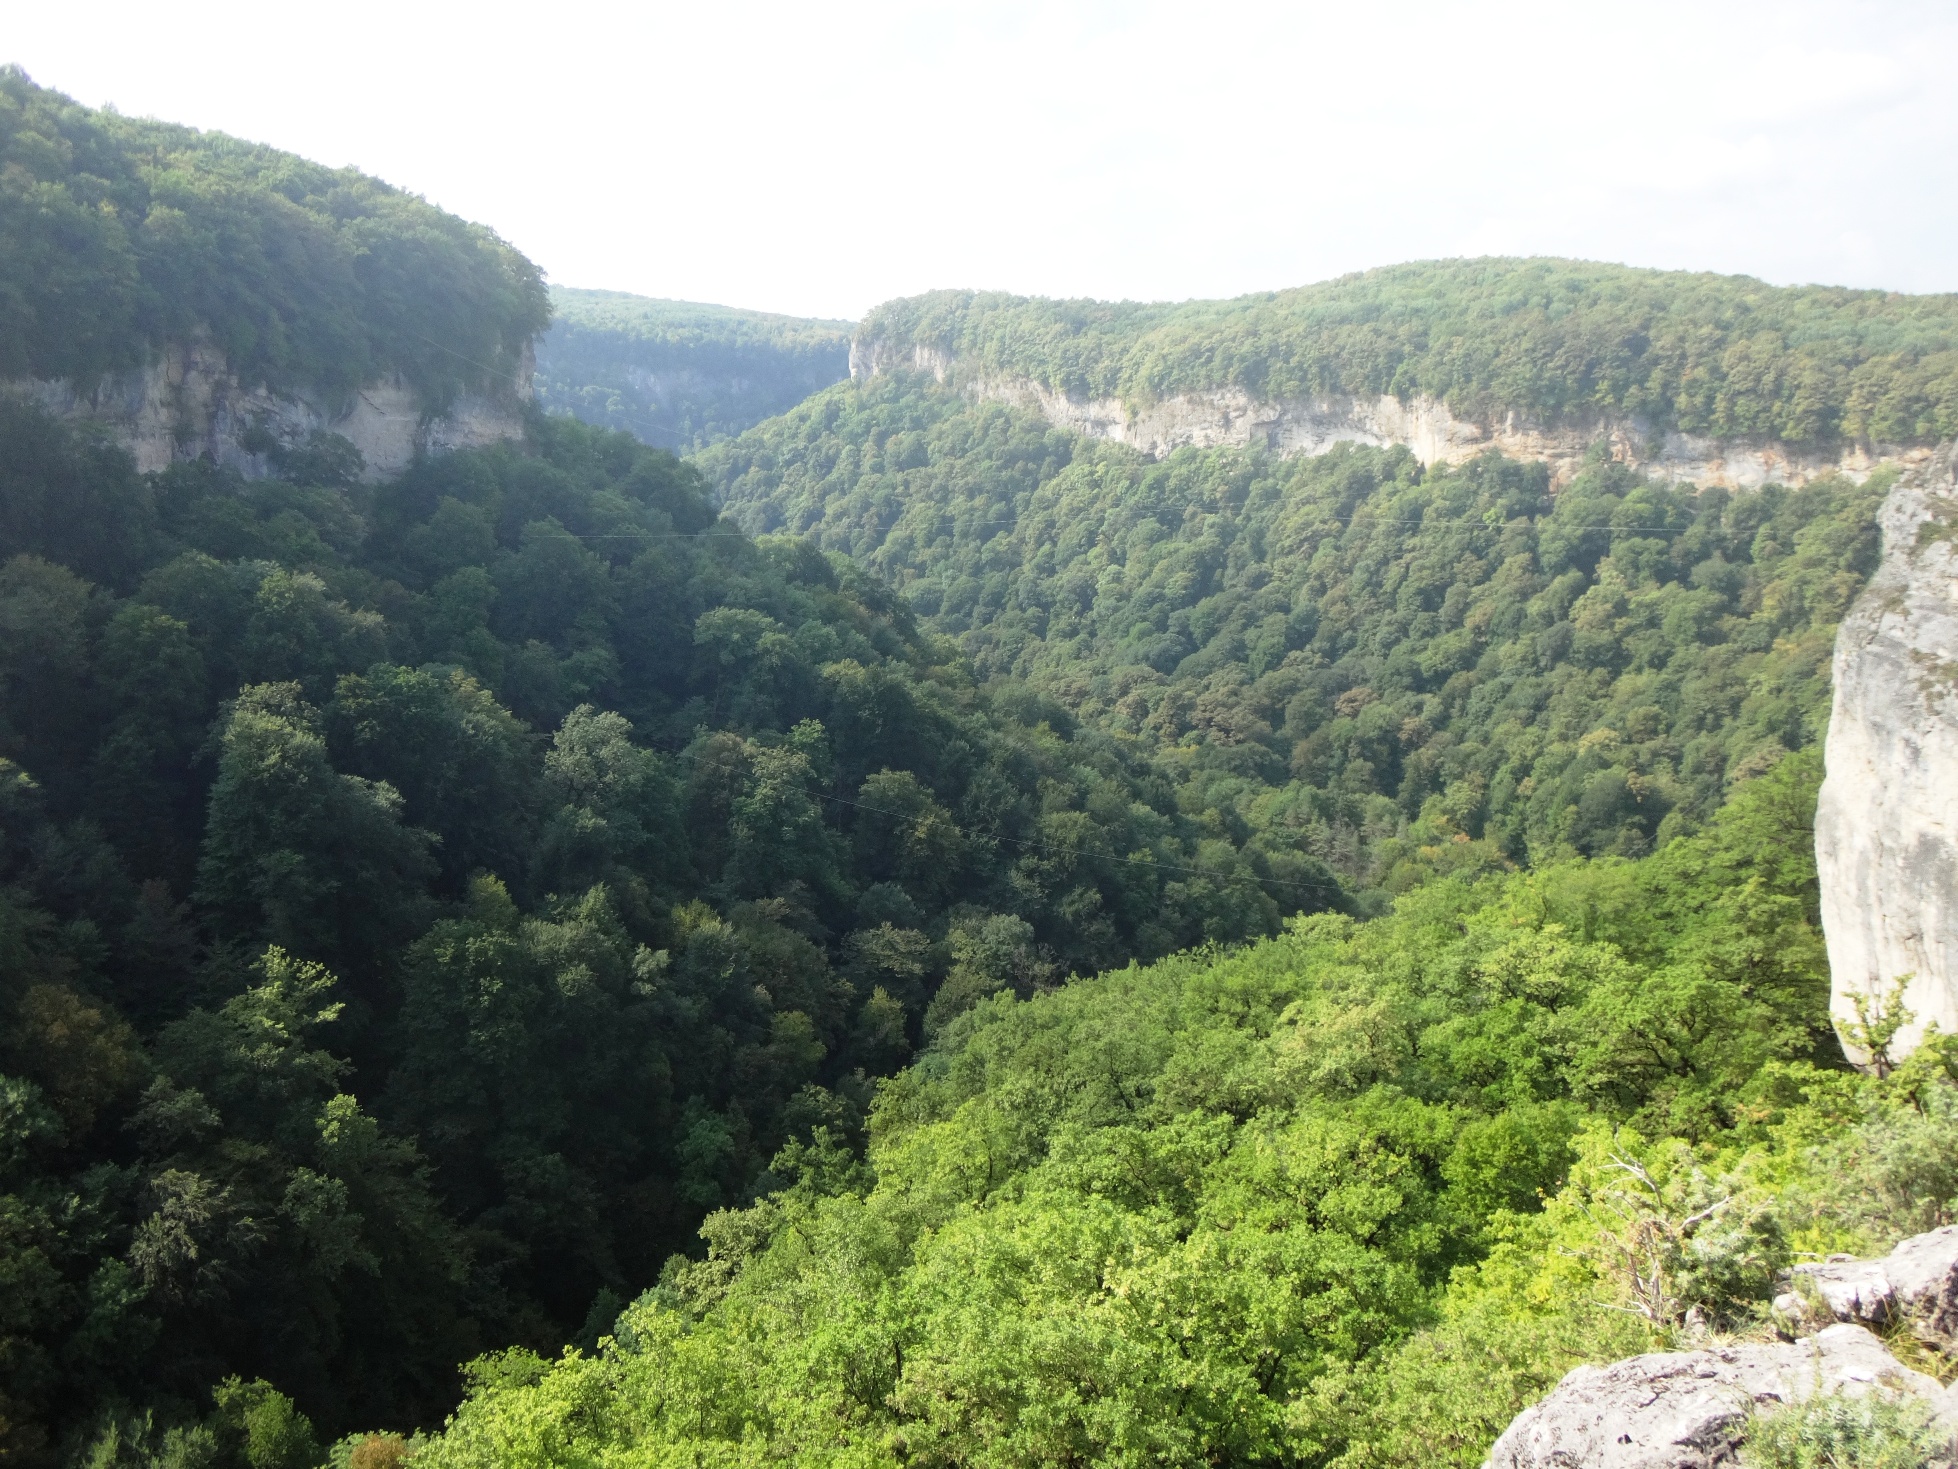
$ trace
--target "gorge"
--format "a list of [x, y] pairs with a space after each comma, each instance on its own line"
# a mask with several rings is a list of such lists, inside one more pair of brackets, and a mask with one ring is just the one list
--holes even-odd
[[855, 324], [557, 286], [507, 241], [383, 182], [233, 139], [87, 109], [7, 68], [0, 94], [0, 1454], [24, 1469], [625, 1469], [648, 1465], [1247, 1465], [1310, 1469], [1726, 1463], [1809, 1469], [1820, 1433], [1842, 1463], [1933, 1459], [1958, 1358], [1958, 1052], [1955, 1048], [1958, 300], [1549, 259], [1423, 261], [1229, 301], [1105, 302], [952, 291], [889, 300]]

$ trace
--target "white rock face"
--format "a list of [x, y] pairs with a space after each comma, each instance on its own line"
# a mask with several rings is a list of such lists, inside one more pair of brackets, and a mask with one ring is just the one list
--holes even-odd
[[1815, 1316], [1880, 1328], [1903, 1323], [1922, 1341], [1946, 1350], [1958, 1340], [1958, 1226], [1948, 1226], [1903, 1240], [1886, 1256], [1873, 1260], [1839, 1259], [1797, 1266], [1792, 1273], [1794, 1289], [1776, 1300], [1777, 1308], [1797, 1320]]
[[1897, 484], [1881, 508], [1884, 549], [1881, 567], [1840, 627], [1835, 649], [1833, 706], [1815, 831], [1823, 920], [1832, 974], [1832, 1013], [1851, 1058], [1866, 1064], [1871, 1058], [1853, 1040], [1858, 998], [1874, 1015], [1887, 1005], [1899, 980], [1910, 1017], [1889, 1048], [1893, 1060], [1915, 1048], [1931, 1024], [1947, 1035], [1958, 1031], [1958, 541], [1958, 446], [1946, 445]]
[[926, 372], [979, 398], [1037, 411], [1058, 427], [1130, 445], [1157, 458], [1179, 447], [1262, 446], [1284, 455], [1318, 455], [1339, 443], [1407, 446], [1423, 464], [1458, 463], [1493, 447], [1514, 458], [1546, 462], [1557, 485], [1569, 482], [1598, 442], [1606, 442], [1613, 457], [1661, 480], [1749, 490], [1773, 482], [1797, 486], [1824, 474], [1841, 472], [1859, 480], [1883, 462], [1921, 463], [1931, 455], [1928, 449], [1894, 445], [1852, 446], [1829, 453], [1806, 452], [1775, 441], [1720, 440], [1677, 433], [1657, 434], [1635, 419], [1607, 419], [1579, 426], [1547, 427], [1510, 416], [1502, 423], [1488, 426], [1457, 418], [1443, 402], [1423, 396], [1406, 403], [1388, 394], [1371, 400], [1331, 397], [1259, 401], [1238, 387], [1189, 392], [1132, 410], [1121, 399], [1076, 399], [1026, 379], [989, 378], [965, 373], [953, 359], [928, 345], [854, 340], [849, 361], [853, 379], [897, 369]]
[[135, 459], [140, 472], [159, 471], [174, 462], [207, 457], [256, 478], [270, 472], [266, 460], [241, 448], [239, 438], [260, 421], [284, 442], [301, 443], [316, 429], [343, 435], [363, 454], [368, 479], [384, 479], [400, 473], [418, 454], [481, 446], [521, 437], [523, 424], [516, 405], [530, 396], [532, 367], [527, 350], [504, 403], [466, 394], [445, 415], [425, 418], [414, 392], [396, 378], [364, 386], [345, 409], [336, 411], [308, 398], [279, 396], [261, 388], [245, 388], [229, 370], [222, 353], [205, 342], [174, 346], [142, 371], [118, 375], [86, 390], [64, 381], [21, 381], [1, 385], [64, 417], [83, 418], [105, 424]]
[[1803, 1400], [1816, 1392], [1854, 1395], [1876, 1391], [1922, 1398], [1943, 1410], [1942, 1391], [1936, 1379], [1903, 1366], [1861, 1325], [1834, 1325], [1798, 1342], [1730, 1346], [1690, 1352], [1649, 1354], [1598, 1367], [1574, 1368], [1551, 1394], [1519, 1415], [1493, 1446], [1484, 1469], [1706, 1469], [1734, 1461], [1750, 1413]]

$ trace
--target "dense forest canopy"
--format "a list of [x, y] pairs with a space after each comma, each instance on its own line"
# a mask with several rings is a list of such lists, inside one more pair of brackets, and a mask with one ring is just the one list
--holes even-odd
[[284, 478], [251, 482], [199, 462], [140, 477], [122, 453], [30, 406], [0, 405], [0, 1019], [7, 1251], [20, 1284], [0, 1322], [0, 1401], [9, 1451], [36, 1463], [129, 1404], [181, 1423], [229, 1376], [270, 1380], [324, 1430], [435, 1423], [454, 1399], [456, 1363], [513, 1343], [548, 1352], [643, 1288], [710, 1210], [751, 1199], [783, 1146], [859, 1134], [874, 1086], [959, 1013], [1001, 987], [1029, 993], [1134, 958], [1274, 932], [1282, 915], [1345, 906], [1342, 886], [1311, 856], [1252, 848], [1224, 815], [1191, 808], [1146, 751], [1079, 723], [1021, 682], [980, 680], [875, 577], [794, 539], [752, 540], [718, 517], [695, 470], [626, 436], [533, 414], [528, 444], [424, 460], [395, 482], [363, 487], [330, 440], [286, 456]]
[[1847, 1071], [1830, 1025], [1811, 832], [1833, 630], [1874, 566], [1888, 471], [1742, 495], [1650, 483], [1600, 454], [1553, 496], [1545, 468], [1496, 456], [1426, 469], [1404, 450], [1182, 450], [1157, 461], [962, 393], [981, 374], [1141, 402], [1184, 390], [1440, 396], [1457, 410], [1821, 442], [1920, 439], [1958, 430], [1958, 302], [1545, 260], [1414, 264], [1242, 301], [1140, 307], [945, 292], [879, 307], [863, 330], [955, 357], [951, 384], [900, 370], [849, 383], [846, 324], [562, 289], [492, 235], [373, 180], [223, 137], [91, 110], [0, 70], [0, 377], [96, 381], [206, 335], [246, 381], [333, 399], [397, 372], [430, 410], [510, 379], [556, 304], [522, 441], [417, 461], [383, 484], [332, 434], [268, 449], [258, 481], [202, 461], [143, 476], [107, 437], [0, 392], [0, 1458], [33, 1469], [482, 1469], [801, 1462], [856, 1466], [1477, 1465], [1504, 1422], [1575, 1363], [1767, 1326], [1777, 1274], [1799, 1255], [1875, 1248], [1958, 1216], [1958, 1048], [1936, 1039], [1887, 1077]]
[[[1322, 914], [1260, 944], [1105, 974], [1029, 1000], [999, 997], [960, 1019], [925, 1058], [878, 1093], [863, 1162], [829, 1140], [783, 1154], [779, 1192], [707, 1221], [705, 1260], [676, 1260], [596, 1345], [547, 1362], [515, 1352], [485, 1360], [451, 1428], [416, 1454], [437, 1469], [530, 1464], [1141, 1465], [1478, 1466], [1508, 1420], [1577, 1365], [1765, 1327], [1778, 1273], [1800, 1255], [1873, 1250], [1952, 1218], [1958, 1119], [1950, 1046], [1934, 1046], [1886, 1081], [1845, 1074], [1824, 1017], [1827, 986], [1807, 837], [1818, 762], [1798, 755], [1739, 790], [1708, 829], [1646, 859], [1582, 861], [1527, 874], [1430, 883], [1369, 924]], [[1920, 1428], [1888, 1457], [1793, 1458], [1789, 1463], [1920, 1465], [1932, 1436]]]
[[168, 345], [207, 335], [245, 382], [342, 401], [363, 383], [397, 372], [435, 409], [463, 390], [493, 389], [512, 382], [529, 341], [549, 320], [549, 303], [537, 268], [491, 233], [352, 169], [328, 169], [274, 149], [217, 134], [85, 108], [32, 82], [18, 67], [0, 67], [0, 378], [66, 379], [82, 384], [145, 364]]
[[552, 287], [555, 322], [537, 345], [536, 398], [547, 412], [567, 414], [602, 427], [629, 432], [655, 446], [684, 452], [732, 435], [784, 410], [848, 375], [850, 322], [799, 318], [606, 291]]
[[1890, 475], [1740, 495], [1663, 487], [1601, 460], [1553, 498], [1543, 468], [1490, 455], [1456, 468], [1422, 468], [1405, 450], [1347, 449], [1286, 461], [1255, 451], [1183, 449], [1158, 464], [1123, 446], [1084, 440], [1003, 405], [975, 405], [920, 378], [887, 375], [838, 387], [699, 458], [732, 516], [754, 530], [786, 531], [871, 566], [898, 587], [926, 630], [957, 640], [980, 676], [1022, 679], [1113, 739], [1154, 752], [1190, 808], [1222, 812], [1251, 848], [1325, 859], [1355, 888], [1396, 891], [1445, 861], [1538, 863], [1573, 854], [1639, 856], [1706, 821], [1731, 785], [1819, 736], [1835, 624], [1875, 562], [1875, 509]]
[[1028, 378], [1061, 393], [1145, 403], [1186, 391], [1237, 386], [1264, 400], [1319, 395], [1434, 397], [1474, 422], [1498, 423], [1509, 413], [1540, 421], [1586, 423], [1605, 415], [1631, 417], [1657, 432], [1766, 437], [1797, 444], [1924, 441], [1958, 434], [1958, 297], [1825, 287], [1772, 287], [1751, 278], [1657, 271], [1583, 261], [1489, 258], [1397, 264], [1311, 286], [1227, 300], [1160, 304], [1041, 299], [951, 290], [885, 303], [865, 318], [862, 336], [901, 348], [920, 344], [955, 359], [962, 377]]

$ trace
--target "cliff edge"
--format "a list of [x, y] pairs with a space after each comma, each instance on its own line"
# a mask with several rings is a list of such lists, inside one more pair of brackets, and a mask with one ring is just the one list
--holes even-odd
[[140, 473], [159, 471], [180, 460], [209, 459], [255, 478], [270, 473], [268, 461], [244, 445], [254, 427], [289, 445], [303, 443], [315, 431], [345, 437], [362, 454], [367, 479], [391, 479], [418, 456], [516, 439], [524, 434], [521, 405], [529, 398], [533, 364], [527, 349], [511, 379], [490, 392], [460, 393], [439, 413], [428, 412], [415, 389], [396, 375], [365, 384], [337, 407], [308, 392], [281, 393], [243, 383], [218, 349], [201, 340], [169, 347], [144, 368], [108, 376], [86, 386], [63, 380], [17, 380], [0, 385], [60, 417], [100, 423], [132, 456]]
[[1834, 651], [1834, 696], [1815, 831], [1823, 919], [1832, 975], [1832, 1015], [1852, 1060], [1872, 1064], [1870, 1026], [1909, 1010], [1886, 1048], [1891, 1061], [1915, 1048], [1931, 1024], [1946, 1034], [1958, 1033], [1958, 445], [1948, 443], [1897, 483], [1880, 510], [1884, 549], [1879, 569], [1840, 627]]
[[1860, 480], [1884, 463], [1919, 464], [1930, 451], [1910, 444], [1849, 442], [1825, 447], [1795, 445], [1761, 436], [1719, 438], [1659, 429], [1626, 415], [1594, 415], [1580, 423], [1551, 423], [1510, 411], [1488, 424], [1457, 415], [1438, 398], [1328, 394], [1265, 399], [1233, 386], [1187, 390], [1144, 404], [1059, 392], [1029, 377], [990, 375], [932, 347], [860, 336], [850, 346], [850, 374], [860, 380], [892, 371], [924, 372], [978, 400], [999, 402], [1043, 415], [1055, 427], [1128, 445], [1155, 459], [1181, 448], [1259, 447], [1284, 456], [1323, 454], [1341, 443], [1375, 447], [1405, 446], [1424, 464], [1459, 464], [1493, 448], [1511, 458], [1544, 462], [1558, 487], [1573, 479], [1601, 443], [1612, 458], [1660, 481], [1751, 491], [1773, 482], [1797, 487], [1824, 475], [1842, 474]]
[[1826, 287], [1775, 287], [1749, 277], [1651, 270], [1576, 259], [1488, 257], [1408, 262], [1280, 291], [1184, 302], [1064, 300], [979, 291], [936, 291], [883, 303], [863, 318], [850, 351], [852, 377], [919, 371], [973, 398], [1013, 403], [1083, 435], [1115, 440], [1155, 458], [1185, 447], [1259, 447], [1284, 456], [1322, 454], [1339, 443], [1405, 447], [1425, 464], [1455, 463], [1491, 450], [1547, 464], [1553, 486], [1569, 482], [1597, 450], [1656, 479], [1743, 490], [1840, 474], [1858, 478], [1884, 463], [1918, 464], [1958, 433], [1958, 298]]

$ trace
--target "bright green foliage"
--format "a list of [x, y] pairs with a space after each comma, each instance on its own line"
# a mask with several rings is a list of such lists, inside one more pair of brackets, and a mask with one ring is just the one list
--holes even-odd
[[288, 1399], [261, 1380], [246, 1385], [234, 1376], [218, 1386], [215, 1396], [219, 1420], [236, 1440], [236, 1450], [249, 1469], [313, 1469], [322, 1454], [309, 1422]]
[[73, 1460], [87, 1469], [317, 1469], [325, 1456], [307, 1416], [287, 1397], [262, 1378], [247, 1382], [233, 1375], [218, 1383], [209, 1395], [216, 1410], [202, 1423], [164, 1427], [154, 1411], [110, 1411], [98, 1423]]
[[1749, 1469], [1838, 1469], [1852, 1465], [1859, 1469], [1918, 1469], [1948, 1456], [1950, 1433], [1935, 1423], [1929, 1406], [1913, 1400], [1893, 1401], [1871, 1393], [1859, 1397], [1817, 1396], [1796, 1405], [1760, 1416], [1751, 1426], [1740, 1460]]
[[704, 304], [653, 299], [619, 292], [552, 287], [553, 326], [537, 343], [536, 401], [549, 413], [567, 414], [602, 427], [630, 432], [648, 444], [683, 452], [725, 438], [788, 408], [848, 375], [849, 322], [789, 317]]
[[[1429, 884], [1371, 923], [1319, 914], [1260, 944], [1103, 974], [1030, 999], [998, 996], [953, 1021], [921, 1060], [878, 1092], [866, 1171], [822, 1135], [776, 1160], [783, 1188], [749, 1209], [710, 1216], [705, 1260], [676, 1259], [594, 1353], [485, 1365], [448, 1431], [421, 1451], [433, 1465], [813, 1462], [843, 1464], [1476, 1464], [1509, 1418], [1576, 1362], [1664, 1345], [1696, 1309], [1726, 1329], [1757, 1322], [1794, 1245], [1840, 1247], [1859, 1214], [1835, 1202], [1843, 1157], [1814, 1145], [1860, 1115], [1869, 1138], [1897, 1139], [1919, 1109], [1958, 1094], [1938, 1057], [1882, 1086], [1827, 1071], [1826, 972], [1811, 922], [1813, 872], [1771, 861], [1788, 812], [1799, 825], [1813, 802], [1814, 762], [1798, 756], [1742, 790], [1707, 830], [1640, 862], [1582, 862], [1534, 874]], [[1949, 1208], [1950, 1179], [1910, 1189]]]
[[[377, 487], [331, 435], [268, 452], [273, 480], [188, 463], [149, 477], [90, 433], [0, 400], [0, 1454], [30, 1469], [281, 1469], [713, 1462], [1464, 1465], [1572, 1363], [1761, 1322], [1774, 1275], [1800, 1252], [1869, 1247], [1958, 1217], [1958, 1056], [1935, 1043], [1881, 1083], [1835, 1070], [1809, 833], [1829, 639], [1872, 562], [1880, 478], [1739, 496], [1662, 490], [1599, 461], [1552, 500], [1541, 470], [1493, 458], [1425, 473], [1403, 452], [1181, 453], [1158, 465], [911, 379], [834, 387], [702, 459], [757, 538], [719, 516], [698, 470], [630, 439], [539, 412], [524, 443], [426, 460]], [[1246, 305], [1110, 309], [932, 298], [893, 306], [875, 326], [1077, 391], [1436, 392], [1464, 411], [1627, 412], [1694, 431], [1916, 438], [1950, 422], [1948, 304], [1531, 262], [1411, 268]], [[0, 373], [97, 379], [206, 331], [247, 379], [331, 398], [400, 372], [431, 407], [507, 375], [546, 313], [536, 272], [492, 237], [369, 180], [231, 141], [82, 109], [0, 72]], [[739, 429], [838, 374], [839, 326], [570, 292], [545, 398], [690, 445]], [[1776, 1462], [1807, 1463], [1863, 1430], [1829, 1421]]]
[[1913, 296], [1827, 287], [1772, 287], [1751, 278], [1659, 271], [1571, 260], [1483, 258], [1393, 265], [1311, 286], [1229, 300], [1158, 304], [1063, 301], [949, 290], [885, 303], [866, 317], [861, 333], [907, 361], [917, 346], [951, 358], [961, 378], [1024, 378], [1073, 396], [1145, 403], [1187, 390], [1238, 387], [1264, 399], [1323, 395], [1435, 397], [1462, 417], [1497, 424], [1510, 412], [1536, 420], [1590, 422], [1605, 413], [1633, 418], [1655, 433], [1766, 437], [1801, 443], [1930, 440], [1958, 434], [1958, 295]]
[[1154, 464], [1121, 447], [1087, 443], [1002, 406], [977, 406], [911, 379], [844, 385], [702, 457], [734, 514], [754, 529], [787, 530], [858, 558], [897, 583], [927, 629], [958, 638], [980, 675], [1026, 680], [1084, 723], [1157, 750], [1179, 777], [1179, 803], [1209, 813], [1280, 872], [1288, 856], [1328, 860], [1352, 882], [1398, 890], [1439, 864], [1548, 861], [1569, 853], [1638, 855], [1705, 821], [1732, 780], [1814, 740], [1836, 623], [1876, 558], [1875, 510], [1889, 477], [1742, 494], [1666, 489], [1600, 462], [1552, 497], [1542, 468], [1493, 457], [1425, 471], [1404, 450], [1340, 449], [1313, 459], [1188, 449]]
[[[628, 438], [537, 415], [530, 444], [431, 460], [386, 487], [354, 484], [324, 441], [253, 483], [198, 463], [146, 478], [84, 434], [18, 405], [0, 412], [0, 1073], [10, 1111], [0, 1190], [20, 1300], [0, 1313], [6, 1451], [49, 1455], [118, 1401], [158, 1415], [114, 1452], [162, 1454], [216, 1380], [263, 1378], [332, 1435], [362, 1424], [433, 1425], [454, 1399], [454, 1364], [491, 1345], [553, 1350], [596, 1318], [591, 1338], [712, 1212], [769, 1187], [769, 1159], [821, 1129], [859, 1140], [875, 1078], [902, 1067], [925, 1036], [994, 991], [1032, 994], [1078, 972], [1276, 930], [1282, 914], [1343, 905], [1340, 885], [1316, 862], [1267, 860], [1179, 801], [1148, 752], [1084, 728], [1022, 685], [978, 686], [950, 645], [920, 636], [904, 603], [874, 577], [799, 542], [753, 540], [717, 519], [693, 470]], [[114, 532], [75, 529], [67, 496], [122, 519]]]
[[537, 268], [490, 233], [350, 169], [330, 170], [270, 148], [163, 123], [88, 110], [10, 67], [0, 71], [0, 377], [66, 378], [86, 386], [103, 375], [140, 366], [165, 347], [207, 335], [242, 379], [341, 402], [363, 383], [397, 372], [435, 409], [462, 390], [492, 388], [510, 380], [530, 338], [548, 322], [549, 303]]

